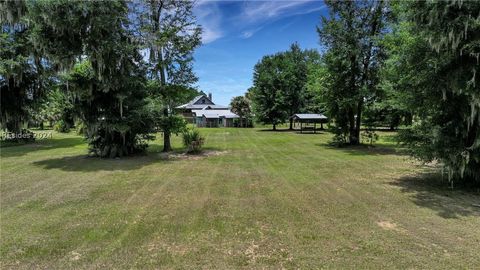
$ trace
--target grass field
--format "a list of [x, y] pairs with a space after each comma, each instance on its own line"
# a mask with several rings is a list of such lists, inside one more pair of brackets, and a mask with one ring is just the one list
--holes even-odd
[[[1, 148], [1, 268], [45, 269], [86, 268], [165, 268], [222, 269], [245, 268], [400, 268], [443, 269], [476, 268], [480, 267], [480, 209], [473, 204], [480, 204], [480, 196], [476, 193], [448, 189], [431, 168], [417, 164], [397, 150], [390, 133], [382, 133], [378, 146], [374, 148], [359, 147], [338, 149], [328, 146], [331, 134], [299, 134], [288, 132], [272, 132], [255, 129], [200, 129], [206, 138], [207, 155], [193, 157], [177, 154], [170, 157], [161, 154], [161, 137], [152, 144], [147, 156], [107, 160], [86, 157], [87, 146], [79, 136], [54, 134], [52, 139], [22, 146]], [[174, 148], [181, 151], [180, 138], [174, 138]]]

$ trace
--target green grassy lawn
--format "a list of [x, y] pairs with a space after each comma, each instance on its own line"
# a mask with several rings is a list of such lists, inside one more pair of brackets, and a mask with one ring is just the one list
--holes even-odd
[[[441, 268], [448, 269], [480, 267], [480, 208], [473, 205], [480, 203], [479, 194], [449, 189], [430, 168], [417, 164], [397, 150], [390, 133], [382, 133], [378, 146], [374, 148], [361, 147], [337, 149], [328, 146], [331, 134], [303, 134], [262, 131], [258, 129], [200, 129], [206, 138], [207, 155], [194, 157], [177, 155], [169, 158], [161, 154], [161, 136], [150, 146], [149, 155], [111, 160], [86, 157], [87, 146], [80, 137], [72, 134], [54, 134], [52, 139], [21, 146], [1, 148], [1, 268], [43, 268], [47, 269], [84, 268], [205, 268], [308, 268]], [[180, 138], [174, 138], [174, 148], [181, 151]]]

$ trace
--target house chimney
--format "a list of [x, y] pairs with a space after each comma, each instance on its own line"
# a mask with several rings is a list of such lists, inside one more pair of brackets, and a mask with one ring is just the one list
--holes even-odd
[[208, 98], [211, 99], [209, 100], [213, 102], [212, 97], [212, 93], [208, 93]]

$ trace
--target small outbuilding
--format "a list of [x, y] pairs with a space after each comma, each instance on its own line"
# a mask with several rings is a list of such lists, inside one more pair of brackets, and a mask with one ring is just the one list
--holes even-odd
[[323, 130], [323, 123], [327, 123], [328, 119], [325, 115], [321, 114], [295, 114], [291, 116], [291, 117], [296, 125], [300, 124], [300, 132], [303, 133], [303, 131], [309, 130], [313, 130], [314, 133], [316, 133], [316, 126], [318, 122], [320, 125], [320, 129]]

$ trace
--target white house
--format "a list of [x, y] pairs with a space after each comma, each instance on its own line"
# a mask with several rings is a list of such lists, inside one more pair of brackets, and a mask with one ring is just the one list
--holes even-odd
[[176, 107], [176, 109], [182, 111], [183, 116], [190, 122], [199, 127], [231, 127], [235, 126], [236, 121], [234, 120], [239, 118], [239, 116], [233, 113], [228, 106], [219, 105], [215, 104], [212, 100], [212, 96], [210, 93], [208, 96], [204, 95], [200, 95], [191, 100], [190, 102]]

